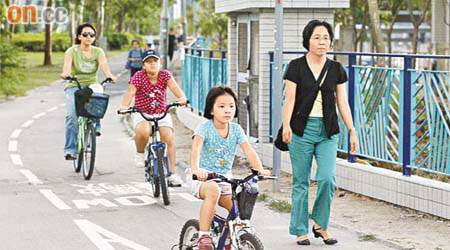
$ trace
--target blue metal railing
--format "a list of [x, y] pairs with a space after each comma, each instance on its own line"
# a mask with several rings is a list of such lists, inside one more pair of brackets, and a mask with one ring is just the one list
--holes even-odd
[[[446, 175], [450, 175], [450, 103], [450, 86], [449, 71], [440, 71], [416, 70], [412, 68], [412, 62], [414, 58], [444, 59], [450, 60], [450, 56], [436, 56], [393, 54], [359, 53], [331, 52], [332, 55], [347, 55], [349, 63], [346, 69], [348, 73], [348, 98], [358, 135], [360, 147], [358, 155], [371, 159], [403, 165], [403, 174], [409, 176], [412, 168], [420, 169], [430, 172]], [[358, 56], [395, 57], [403, 59], [403, 69], [355, 65]], [[341, 130], [339, 144], [339, 151], [349, 153], [348, 132], [340, 119]], [[271, 92], [271, 115], [273, 98], [272, 92], [274, 79], [272, 74], [273, 52], [270, 52]], [[284, 54], [302, 54], [306, 52], [284, 52]], [[272, 127], [272, 116], [271, 120], [271, 137], [276, 129]]]
[[226, 51], [216, 50], [208, 50], [204, 49], [187, 47], [185, 50], [185, 58], [182, 67], [182, 88], [191, 103], [192, 108], [196, 110], [200, 115], [204, 111], [206, 95], [211, 88], [215, 86], [222, 85], [227, 83], [227, 66]]

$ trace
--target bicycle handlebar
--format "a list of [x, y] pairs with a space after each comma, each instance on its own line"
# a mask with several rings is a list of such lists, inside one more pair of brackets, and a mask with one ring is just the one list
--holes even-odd
[[[81, 86], [79, 82], [77, 77], [75, 76], [72, 77], [70, 76], [67, 77], [63, 79], [66, 80], [67, 80], [71, 82], [76, 82], [79, 89], [81, 89]], [[112, 83], [113, 82], [112, 78], [108, 78], [110, 77], [107, 78], [100, 83], [100, 85], [104, 86], [104, 85], [108, 83]]]
[[[163, 115], [158, 117], [150, 117], [152, 118], [147, 117], [145, 113], [141, 112], [137, 107], [131, 107], [128, 109], [123, 111], [119, 110], [118, 109], [117, 114], [122, 114], [139, 113], [145, 120], [154, 122], [157, 121], [164, 119], [168, 112], [172, 107], [178, 107], [182, 104], [175, 102], [174, 103], [168, 104], [165, 111]], [[185, 104], [189, 104], [190, 103], [188, 99]]]
[[[245, 183], [252, 179], [252, 178], [256, 176], [259, 180], [272, 179], [277, 179], [277, 177], [275, 176], [261, 176], [257, 170], [251, 169], [252, 173], [243, 179], [237, 179], [231, 178], [231, 179], [219, 174], [215, 173], [208, 173], [208, 175], [207, 180], [211, 180], [218, 179], [218, 180], [232, 184], [240, 184]], [[198, 179], [197, 175], [193, 174], [192, 176], [193, 180], [198, 180]]]

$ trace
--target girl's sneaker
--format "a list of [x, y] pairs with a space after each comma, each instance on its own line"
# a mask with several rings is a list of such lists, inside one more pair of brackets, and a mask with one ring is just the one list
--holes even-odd
[[198, 249], [201, 250], [214, 250], [213, 241], [212, 243], [212, 239], [209, 235], [203, 234], [198, 240]]

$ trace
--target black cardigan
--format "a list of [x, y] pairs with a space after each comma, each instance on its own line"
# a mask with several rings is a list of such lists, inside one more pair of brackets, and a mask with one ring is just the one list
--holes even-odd
[[311, 111], [319, 90], [321, 91], [322, 97], [323, 119], [328, 138], [339, 133], [339, 128], [336, 110], [336, 99], [335, 95], [336, 91], [336, 85], [344, 83], [347, 81], [347, 75], [342, 65], [338, 62], [329, 59], [329, 65], [327, 73], [321, 87], [317, 84], [313, 74], [306, 61], [306, 56], [302, 56], [302, 57], [292, 60], [289, 64], [286, 72], [284, 76], [284, 80], [289, 80], [297, 84], [295, 103], [290, 123], [293, 132], [302, 137], [306, 126], [307, 120]]

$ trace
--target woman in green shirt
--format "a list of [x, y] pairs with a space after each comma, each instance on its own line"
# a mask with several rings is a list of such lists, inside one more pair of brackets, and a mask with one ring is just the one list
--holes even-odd
[[[75, 44], [65, 52], [63, 72], [60, 76], [64, 79], [70, 76], [77, 76], [81, 86], [85, 87], [98, 82], [97, 75], [97, 71], [99, 67], [107, 78], [112, 78], [114, 83], [116, 79], [111, 73], [104, 53], [102, 49], [93, 45], [95, 41], [96, 31], [92, 24], [87, 23], [78, 26]], [[77, 151], [78, 118], [76, 117], [74, 94], [77, 89], [78, 90], [76, 83], [68, 83], [65, 87], [65, 108], [66, 112], [65, 127], [65, 142], [64, 153], [66, 161], [76, 159]], [[97, 135], [100, 135], [100, 123], [97, 121]]]

